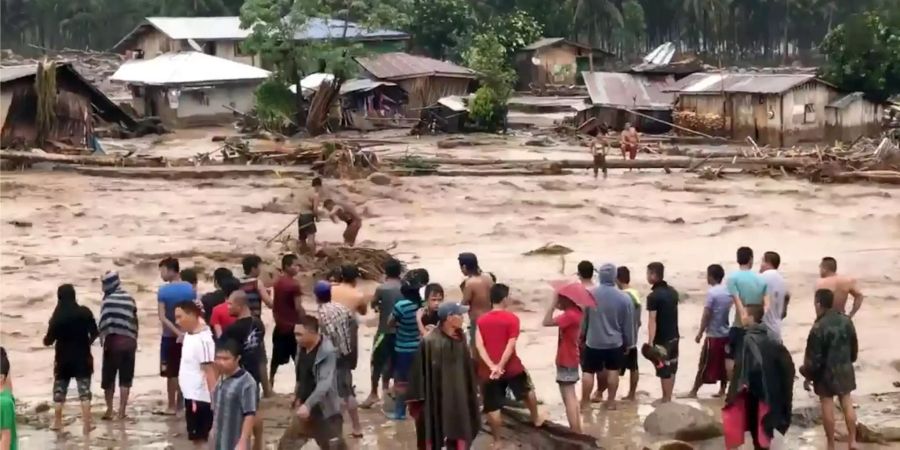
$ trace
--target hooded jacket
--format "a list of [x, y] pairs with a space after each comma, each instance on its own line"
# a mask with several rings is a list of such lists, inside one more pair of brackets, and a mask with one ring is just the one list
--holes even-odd
[[616, 266], [612, 264], [603, 264], [598, 271], [600, 284], [591, 291], [598, 306], [586, 308], [582, 326], [582, 330], [587, 347], [601, 350], [619, 348], [632, 348], [635, 344], [635, 336], [634, 305], [628, 294], [618, 289], [615, 285]]
[[[318, 405], [321, 409], [323, 418], [329, 418], [341, 413], [341, 401], [338, 396], [336, 376], [336, 369], [338, 356], [337, 351], [329, 338], [323, 335], [316, 354], [313, 369], [315, 380], [315, 389], [303, 403], [311, 410]], [[300, 396], [299, 385], [295, 395]]]

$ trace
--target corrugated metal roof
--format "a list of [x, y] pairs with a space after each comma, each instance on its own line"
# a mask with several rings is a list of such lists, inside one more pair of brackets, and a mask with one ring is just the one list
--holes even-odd
[[457, 112], [468, 111], [468, 109], [465, 102], [467, 98], [460, 96], [446, 96], [448, 97], [443, 97], [438, 100], [438, 104], [442, 105], [452, 110]]
[[475, 72], [467, 68], [448, 62], [400, 52], [388, 53], [372, 57], [360, 57], [355, 60], [368, 72], [377, 79], [398, 80], [428, 76], [435, 76], [469, 78], [475, 78]]
[[270, 72], [253, 66], [197, 52], [165, 53], [149, 60], [135, 60], [129, 61], [122, 65], [110, 79], [129, 83], [149, 85], [173, 85], [211, 83], [234, 81], [261, 80], [268, 78]]
[[668, 83], [650, 81], [644, 77], [626, 73], [600, 72], [581, 72], [593, 105], [620, 107], [635, 109], [645, 109], [662, 110], [671, 109], [675, 96], [662, 90]]
[[857, 91], [838, 98], [833, 101], [826, 106], [831, 108], [842, 109], [863, 98], [864, 94], [863, 92]]
[[396, 86], [396, 83], [385, 81], [379, 81], [368, 79], [352, 79], [346, 81], [341, 85], [340, 94], [342, 95], [354, 92], [363, 92], [372, 90], [382, 86]]
[[[239, 16], [224, 16], [222, 17], [149, 17], [115, 45], [114, 49], [119, 50], [121, 46], [148, 27], [155, 28], [173, 39], [216, 40], [244, 40], [252, 33], [252, 27], [248, 29], [241, 29]], [[318, 40], [345, 37], [344, 28], [346, 23], [346, 38], [354, 40], [371, 40], [375, 39], [394, 40], [408, 39], [409, 35], [405, 32], [386, 29], [367, 29], [353, 22], [346, 22], [339, 19], [317, 18], [310, 18], [302, 29], [298, 30], [295, 34], [295, 40]]]
[[779, 94], [785, 92], [799, 85], [812, 81], [826, 83], [818, 79], [812, 74], [770, 74], [748, 73], [695, 73], [684, 78], [667, 89], [671, 91], [675, 91], [684, 94], [714, 94], [724, 92], [728, 93]]
[[32, 65], [8, 66], [0, 67], [0, 82], [5, 82], [12, 81], [29, 76], [35, 75], [37, 70], [38, 64], [30, 64]]
[[659, 46], [649, 53], [642, 59], [644, 63], [655, 65], [665, 65], [671, 63], [676, 51], [675, 45], [671, 42], [667, 42]]
[[[566, 41], [566, 39], [561, 37], [557, 37], [553, 38], [542, 38], [535, 42], [531, 44], [524, 47], [523, 50], [535, 50], [553, 45], [560, 42]], [[579, 45], [574, 43], [571, 45]]]

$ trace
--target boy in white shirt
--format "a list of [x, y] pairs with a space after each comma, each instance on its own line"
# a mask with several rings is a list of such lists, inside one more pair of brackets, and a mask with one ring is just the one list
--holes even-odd
[[213, 421], [213, 413], [211, 407], [211, 395], [218, 377], [214, 364], [215, 358], [215, 344], [209, 327], [201, 320], [202, 312], [194, 302], [185, 301], [175, 306], [175, 319], [178, 326], [184, 333], [182, 352], [178, 380], [185, 404], [185, 416], [188, 438], [198, 447], [206, 444]]

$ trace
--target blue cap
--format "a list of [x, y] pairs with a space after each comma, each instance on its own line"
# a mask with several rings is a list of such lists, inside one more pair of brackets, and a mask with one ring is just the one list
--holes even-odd
[[439, 305], [437, 312], [438, 317], [440, 321], [446, 320], [449, 316], [454, 315], [464, 315], [469, 311], [469, 307], [455, 302], [444, 302]]
[[314, 294], [319, 302], [326, 302], [331, 300], [331, 285], [328, 281], [320, 280], [314, 286]]

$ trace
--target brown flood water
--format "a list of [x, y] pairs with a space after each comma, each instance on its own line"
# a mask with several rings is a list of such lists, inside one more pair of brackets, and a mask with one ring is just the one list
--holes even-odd
[[[518, 351], [535, 382], [537, 393], [553, 420], [565, 422], [555, 378], [556, 329], [540, 327], [540, 320], [552, 293], [545, 281], [572, 275], [580, 259], [630, 266], [635, 287], [647, 295], [644, 267], [652, 260], [666, 263], [668, 281], [684, 294], [679, 323], [684, 339], [676, 392], [687, 392], [692, 382], [700, 348], [692, 339], [697, 330], [705, 291], [705, 267], [713, 262], [733, 270], [734, 250], [741, 245], [780, 252], [793, 299], [785, 327], [785, 343], [799, 366], [807, 332], [813, 321], [812, 290], [821, 256], [836, 256], [842, 273], [856, 275], [867, 300], [856, 320], [861, 345], [857, 376], [861, 419], [897, 421], [898, 412], [863, 396], [897, 390], [891, 384], [900, 377], [900, 355], [891, 344], [898, 339], [900, 249], [900, 190], [875, 186], [824, 186], [793, 180], [739, 177], [717, 182], [699, 181], [693, 175], [613, 172], [608, 180], [595, 180], [586, 173], [566, 177], [454, 178], [402, 178], [398, 186], [375, 186], [365, 181], [332, 182], [363, 206], [367, 218], [360, 236], [363, 246], [389, 249], [411, 267], [426, 267], [453, 300], [459, 299], [460, 275], [455, 257], [460, 251], [476, 251], [484, 268], [512, 287], [524, 328]], [[21, 448], [188, 448], [181, 421], [152, 415], [164, 402], [164, 383], [157, 375], [160, 327], [156, 315], [157, 260], [168, 253], [184, 254], [182, 266], [200, 265], [208, 274], [222, 263], [236, 269], [239, 255], [255, 251], [273, 260], [279, 249], [264, 243], [291, 219], [291, 215], [241, 211], [287, 195], [298, 182], [281, 178], [202, 181], [122, 180], [52, 172], [3, 173], [2, 184], [2, 343], [10, 353], [16, 396], [31, 425], [20, 427]], [[141, 331], [130, 421], [124, 424], [98, 423], [89, 443], [81, 439], [73, 389], [65, 414], [69, 423], [61, 439], [45, 430], [50, 413], [32, 414], [35, 404], [50, 401], [53, 351], [40, 345], [59, 283], [75, 283], [81, 302], [99, 313], [99, 274], [115, 268], [140, 306]], [[648, 439], [640, 425], [661, 391], [649, 365], [642, 359], [639, 402], [609, 413], [596, 408], [586, 416], [588, 432], [599, 437], [606, 448], [640, 448]], [[357, 449], [413, 449], [415, 441], [411, 423], [388, 423], [379, 412], [364, 412], [366, 438], [353, 443]], [[371, 312], [361, 330], [362, 355], [355, 379], [360, 400], [369, 392], [367, 360], [376, 323]], [[265, 401], [269, 443], [275, 445], [289, 413], [283, 399]], [[786, 449], [823, 448], [820, 430], [795, 427], [788, 433]], [[525, 252], [552, 241], [575, 250], [566, 256], [521, 256]], [[276, 393], [287, 394], [293, 387], [293, 365], [282, 366], [275, 384]], [[103, 392], [99, 389], [100, 349], [95, 347], [94, 416], [100, 419]], [[319, 240], [339, 242], [342, 226], [322, 222]], [[815, 404], [799, 382], [795, 383], [795, 408]], [[715, 387], [701, 389], [702, 404], [716, 411], [722, 403], [709, 398]], [[700, 443], [700, 448], [721, 449], [721, 440]], [[32, 222], [32, 227], [15, 227], [10, 220]], [[211, 289], [211, 282], [201, 281], [202, 290]]]

